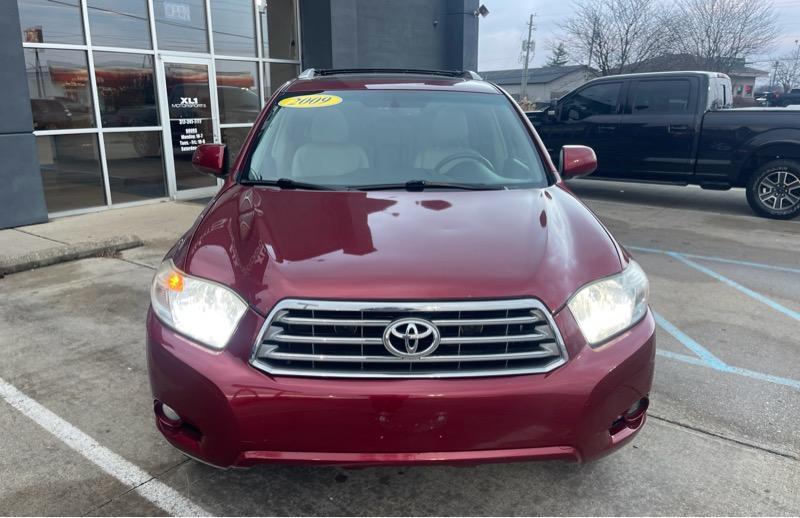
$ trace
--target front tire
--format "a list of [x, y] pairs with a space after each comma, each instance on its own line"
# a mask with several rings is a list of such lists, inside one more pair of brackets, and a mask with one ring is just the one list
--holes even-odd
[[788, 220], [800, 215], [800, 162], [793, 160], [785, 160], [781, 159], [769, 162], [762, 166], [749, 178], [746, 188], [747, 200], [752, 209], [760, 216], [775, 219]]

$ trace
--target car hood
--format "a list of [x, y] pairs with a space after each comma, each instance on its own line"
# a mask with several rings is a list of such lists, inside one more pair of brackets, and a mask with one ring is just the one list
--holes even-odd
[[349, 192], [291, 190], [234, 185], [213, 201], [196, 226], [193, 237], [175, 255], [176, 264], [189, 274], [216, 281], [232, 288], [262, 314], [267, 314], [277, 301], [286, 298], [373, 300], [461, 300], [495, 298], [537, 297], [555, 312], [583, 284], [621, 270], [621, 255], [614, 241], [590, 211], [562, 187], [505, 191]]

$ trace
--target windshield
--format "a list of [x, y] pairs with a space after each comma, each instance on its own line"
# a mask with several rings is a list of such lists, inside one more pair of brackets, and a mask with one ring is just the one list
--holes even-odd
[[252, 182], [273, 182], [290, 180], [297, 184], [317, 184], [336, 188], [399, 187], [410, 182], [444, 188], [449, 184], [469, 188], [514, 188], [547, 186], [547, 180], [542, 163], [531, 139], [510, 103], [504, 96], [478, 93], [423, 91], [360, 91], [329, 91], [310, 94], [292, 94], [281, 99], [271, 112], [260, 133], [243, 179]]

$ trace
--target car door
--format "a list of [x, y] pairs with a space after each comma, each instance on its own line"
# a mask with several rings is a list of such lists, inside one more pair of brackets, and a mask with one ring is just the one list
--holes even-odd
[[624, 156], [625, 166], [620, 170], [629, 178], [670, 181], [679, 181], [693, 174], [697, 134], [700, 120], [698, 104], [699, 79], [694, 77], [632, 79], [624, 112], [621, 122], [621, 139], [625, 146]]
[[553, 120], [537, 127], [537, 131], [554, 160], [557, 164], [559, 157], [559, 152], [562, 146], [571, 144], [591, 146], [598, 157], [598, 168], [594, 175], [603, 176], [613, 176], [620, 165], [619, 155], [620, 151], [617, 142], [623, 102], [625, 81], [619, 80], [587, 84], [564, 97], [558, 104]]

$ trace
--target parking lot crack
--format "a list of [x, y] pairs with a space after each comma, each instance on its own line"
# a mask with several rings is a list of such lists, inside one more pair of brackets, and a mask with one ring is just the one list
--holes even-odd
[[22, 228], [15, 228], [14, 231], [18, 232], [38, 238], [53, 242], [59, 244], [64, 245], [68, 245], [69, 243], [51, 238], [46, 236], [41, 235], [21, 229]]
[[156, 268], [150, 265], [121, 257], [113, 257], [116, 259], [136, 266], [143, 267], [150, 270], [156, 270]]
[[794, 453], [774, 449], [748, 441], [732, 437], [715, 432], [679, 421], [661, 416], [656, 415], [650, 412], [647, 417], [702, 434], [753, 449], [785, 458], [795, 461], [800, 461], [800, 456]]
[[184, 458], [183, 460], [158, 473], [155, 474], [146, 480], [136, 485], [129, 487], [124, 491], [116, 495], [104, 502], [86, 511], [82, 516], [88, 516], [93, 514], [115, 501], [126, 496], [132, 492], [136, 492], [140, 488], [150, 483], [171, 472], [190, 461], [190, 458]]

